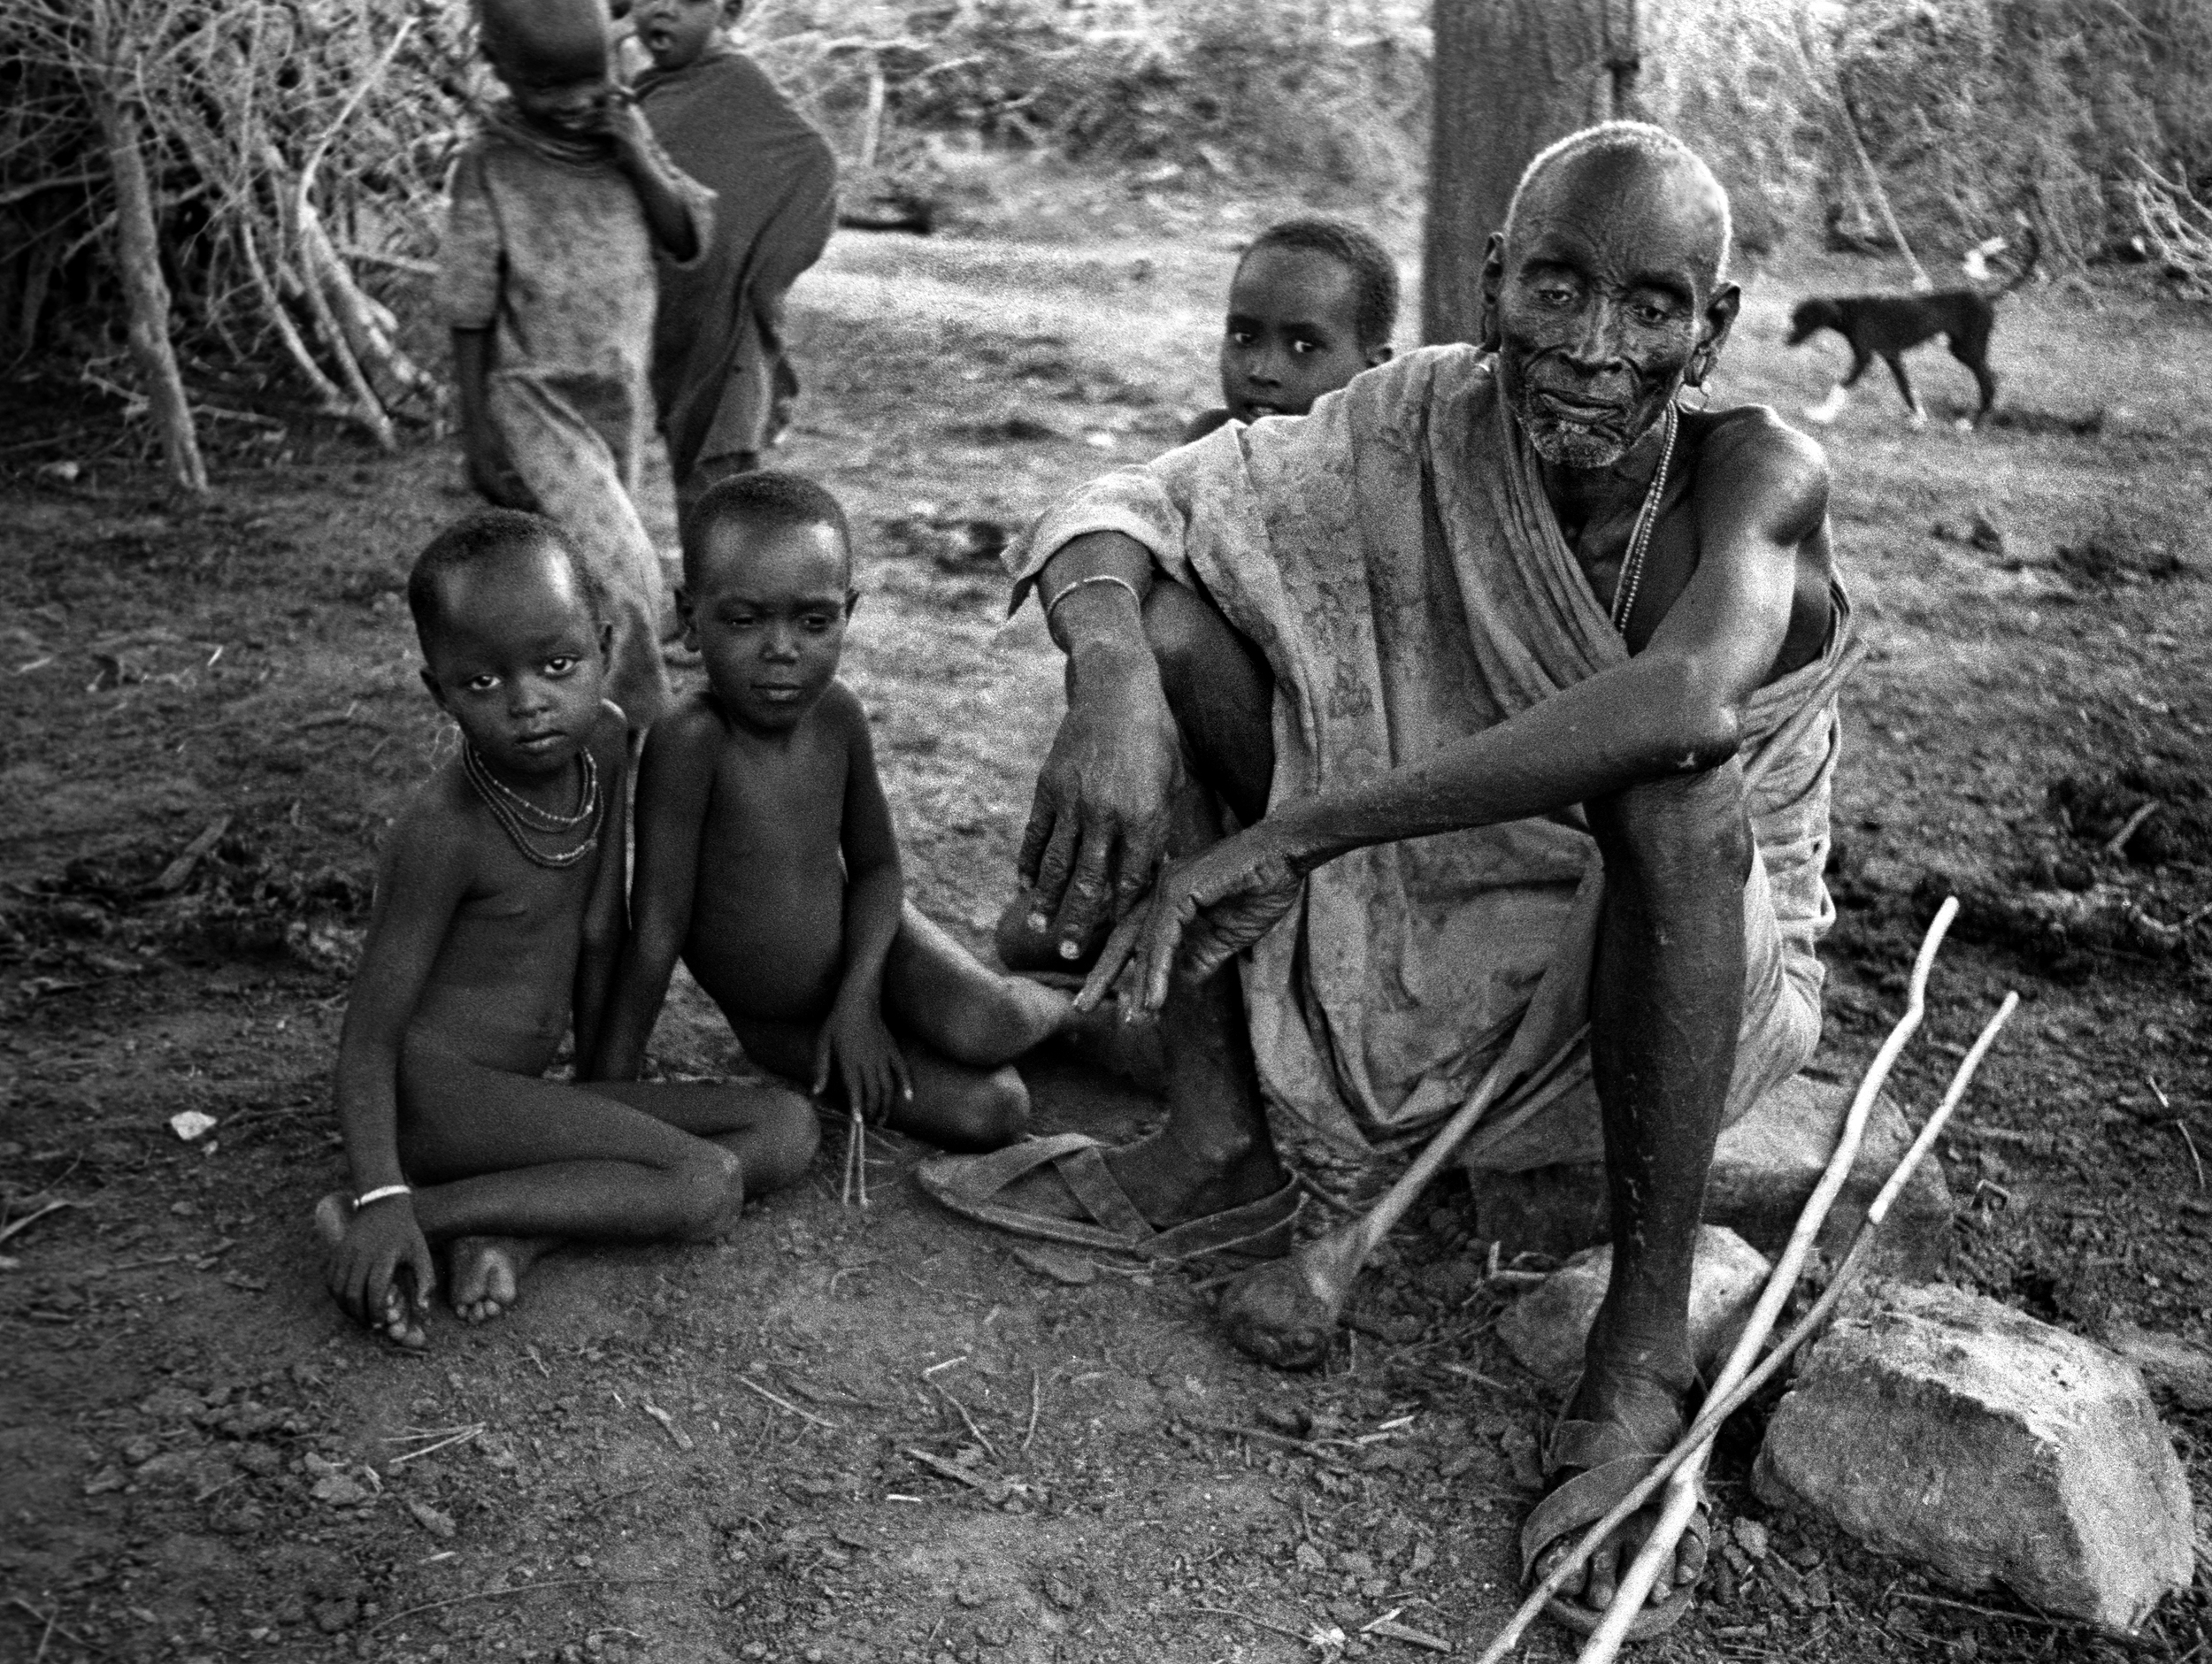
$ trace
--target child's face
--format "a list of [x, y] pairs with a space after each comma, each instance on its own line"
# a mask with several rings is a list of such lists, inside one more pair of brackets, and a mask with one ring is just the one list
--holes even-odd
[[678, 71], [696, 62], [733, 8], [726, 4], [726, 0], [640, 0], [633, 13], [636, 36], [648, 52], [655, 67], [664, 72]]
[[545, 778], [571, 766], [600, 718], [611, 627], [595, 625], [571, 562], [560, 549], [541, 545], [442, 579], [440, 609], [423, 645], [427, 663], [421, 675], [433, 697], [494, 770], [512, 778]]
[[1362, 347], [1357, 340], [1355, 274], [1339, 260], [1312, 249], [1264, 246], [1247, 255], [1233, 280], [1220, 364], [1222, 399], [1233, 418], [1248, 422], [1267, 415], [1303, 415], [1321, 397], [1389, 356], [1387, 346]]
[[565, 138], [584, 138], [603, 134], [617, 92], [603, 58], [596, 67], [572, 54], [557, 58], [541, 58], [518, 50], [504, 52], [492, 58], [493, 68], [510, 92], [518, 112], [530, 124]]
[[695, 587], [679, 593], [687, 645], [700, 652], [712, 692], [730, 717], [760, 732], [783, 732], [795, 727], [834, 679], [849, 617], [855, 603], [849, 552], [833, 525], [758, 526], [726, 520], [708, 530]]

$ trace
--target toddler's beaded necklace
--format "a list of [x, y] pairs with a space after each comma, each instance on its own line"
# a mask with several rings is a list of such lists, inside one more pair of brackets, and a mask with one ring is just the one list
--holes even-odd
[[1672, 450], [1676, 441], [1678, 422], [1677, 407], [1671, 402], [1665, 410], [1661, 456], [1643, 499], [1632, 533], [1629, 548], [1617, 580], [1610, 619], [1617, 631], [1625, 636], [1643, 574], [1647, 550], [1667, 482]]
[[[588, 747], [579, 753], [580, 783], [577, 809], [566, 815], [542, 808], [496, 779], [473, 745], [464, 741], [463, 758], [465, 775], [524, 858], [542, 868], [562, 870], [583, 860], [595, 849], [603, 809], [596, 762]], [[586, 826], [582, 840], [570, 848], [542, 852], [529, 841], [531, 832], [543, 838], [572, 832]]]

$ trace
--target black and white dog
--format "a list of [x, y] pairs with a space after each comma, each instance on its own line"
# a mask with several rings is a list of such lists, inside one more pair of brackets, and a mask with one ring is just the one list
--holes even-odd
[[[1971, 419], [1960, 420], [1961, 428], [1977, 427], [1993, 407], [1998, 381], [1986, 359], [1999, 300], [2027, 281], [2039, 257], [2039, 239], [2032, 222], [2027, 227], [2025, 253], [2015, 275], [1996, 289], [1965, 288], [1918, 294], [1860, 295], [1803, 300], [1794, 310], [1786, 344], [1794, 348], [1825, 328], [1841, 335], [1852, 350], [1852, 364], [1824, 401], [1803, 410], [1808, 420], [1824, 425], [1833, 421], [1843, 410], [1850, 390], [1877, 357], [1888, 366], [1916, 428], [1925, 424], [1926, 413], [1912, 387], [1902, 359], [1903, 353], [1940, 335], [1953, 356], [1973, 374], [1979, 394], [1979, 407]], [[2003, 247], [1981, 244], [1969, 253], [1964, 264], [1969, 275], [1978, 279], [1986, 274], [1985, 258]]]

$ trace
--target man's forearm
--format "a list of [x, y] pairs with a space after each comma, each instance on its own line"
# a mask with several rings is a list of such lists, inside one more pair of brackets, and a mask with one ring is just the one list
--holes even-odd
[[1047, 623], [1056, 642], [1072, 661], [1099, 648], [1146, 651], [1141, 610], [1155, 577], [1151, 556], [1142, 545], [1122, 533], [1102, 531], [1083, 534], [1063, 546], [1036, 575], [1038, 606], [1047, 610]]
[[1426, 759], [1282, 806], [1268, 817], [1295, 868], [1307, 871], [1352, 849], [1441, 832], [1492, 825], [1565, 809], [1639, 785], [1713, 768], [1736, 755], [1740, 734], [1739, 709], [1702, 683], [1695, 669], [1677, 659], [1639, 659], [1561, 692], [1503, 723], [1446, 745]]

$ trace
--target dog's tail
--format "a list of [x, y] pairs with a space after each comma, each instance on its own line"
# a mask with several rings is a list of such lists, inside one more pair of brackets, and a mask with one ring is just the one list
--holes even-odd
[[2041, 245], [2039, 229], [2032, 217], [2023, 215], [2024, 243], [2024, 254], [2016, 271], [1995, 293], [1997, 296], [2008, 295], [2023, 286], [2035, 272], [2039, 258]]

